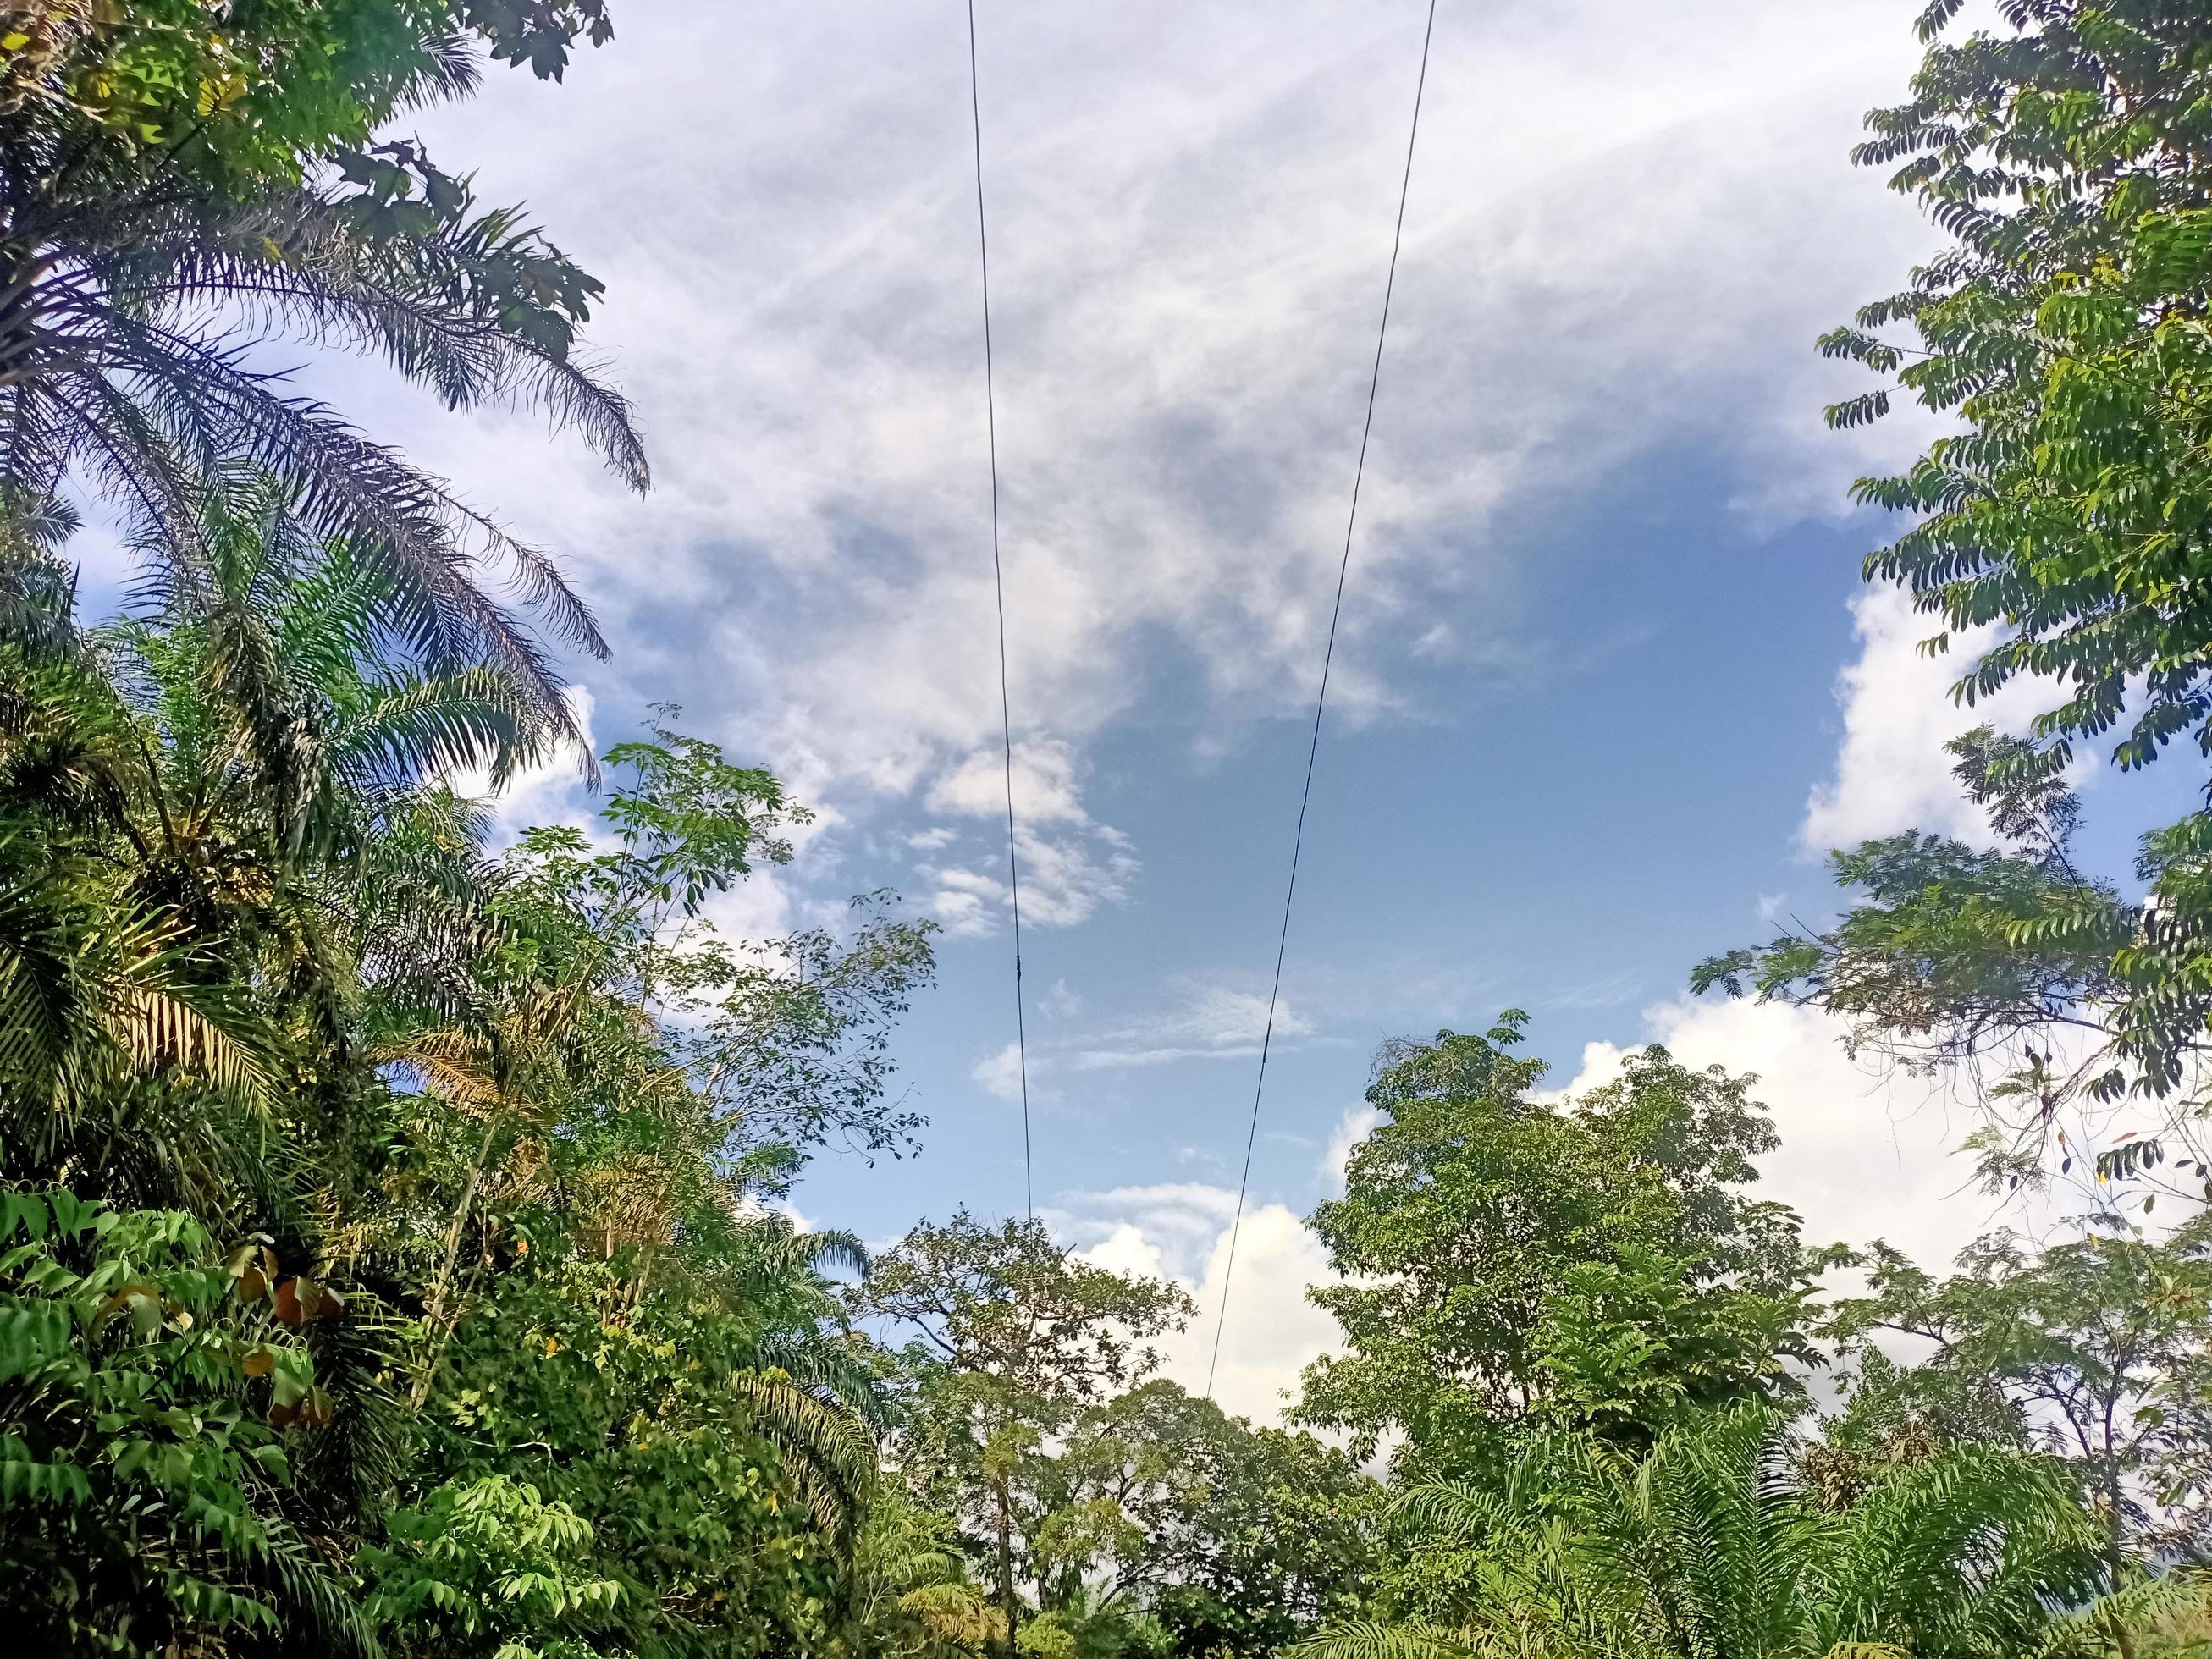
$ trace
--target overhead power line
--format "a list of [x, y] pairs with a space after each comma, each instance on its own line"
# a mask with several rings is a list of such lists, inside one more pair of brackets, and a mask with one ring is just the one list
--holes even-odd
[[1003, 570], [1000, 532], [1000, 477], [996, 451], [994, 385], [990, 312], [988, 261], [974, 0], [968, 0], [967, 11], [970, 82], [991, 484], [991, 540], [996, 606], [999, 679], [1001, 702], [1009, 878], [1012, 907], [1017, 1047], [1022, 1115], [1025, 1206], [1029, 1219], [1035, 1218], [1030, 1105], [1026, 1066], [1025, 1012], [1024, 1006], [1019, 874], [1014, 799]]
[[1213, 1392], [1249, 1185], [1273, 1030], [1279, 1002], [1291, 920], [1330, 676], [1357, 522], [1361, 483], [1372, 429], [1387, 334], [1436, 12], [1436, 0], [1430, 0], [1377, 337], [1343, 544], [1297, 819], [1267, 1018], [1211, 1357], [1206, 1393], [1210, 1401]]

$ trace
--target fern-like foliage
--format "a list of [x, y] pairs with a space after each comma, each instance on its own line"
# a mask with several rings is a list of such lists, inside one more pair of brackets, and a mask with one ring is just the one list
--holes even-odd
[[1576, 1656], [1577, 1659], [1695, 1659], [1736, 1654], [1849, 1659], [2027, 1653], [2058, 1640], [2114, 1589], [2102, 1534], [2063, 1467], [2048, 1459], [1972, 1446], [1908, 1468], [1838, 1514], [1802, 1492], [1786, 1424], [1768, 1408], [1749, 1406], [1668, 1433], [1640, 1460], [1573, 1438], [1539, 1443], [1520, 1455], [1500, 1487], [1429, 1481], [1400, 1494], [1395, 1510], [1407, 1547], [1450, 1550], [1464, 1557], [1461, 1603], [1401, 1624], [1349, 1623], [1329, 1628], [1297, 1650], [1310, 1659], [1459, 1659], [1494, 1654]]

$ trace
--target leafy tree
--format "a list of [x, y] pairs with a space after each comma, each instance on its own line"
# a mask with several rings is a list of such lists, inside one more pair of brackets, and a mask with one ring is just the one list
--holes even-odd
[[[532, 1249], [526, 1231], [495, 1243], [422, 1407], [427, 1443], [415, 1478], [432, 1484], [404, 1510], [394, 1544], [365, 1557], [386, 1598], [434, 1623], [445, 1603], [426, 1583], [447, 1583], [461, 1595], [488, 1574], [532, 1573], [607, 1588], [591, 1595], [538, 1586], [556, 1601], [550, 1626], [669, 1655], [787, 1650], [817, 1642], [874, 1476], [874, 1449], [864, 1420], [828, 1390], [809, 1391], [767, 1363], [760, 1326], [704, 1273], [643, 1286], [615, 1261], [580, 1260], [545, 1231]], [[532, 1548], [552, 1560], [509, 1554], [514, 1507], [548, 1506]], [[450, 1652], [492, 1654], [504, 1638], [497, 1622], [446, 1631]], [[485, 1493], [482, 1539], [458, 1538], [449, 1512]]]
[[1062, 1608], [1083, 1605], [1091, 1614], [1143, 1607], [1161, 1623], [1178, 1654], [1269, 1655], [1308, 1632], [1352, 1599], [1369, 1565], [1369, 1530], [1379, 1491], [1344, 1452], [1307, 1436], [1254, 1427], [1164, 1379], [1157, 1378], [1085, 1411], [1065, 1437], [1056, 1455], [1034, 1460], [1030, 1477], [1043, 1501], [1033, 1547], [1042, 1604]]
[[1154, 1370], [1159, 1358], [1144, 1339], [1182, 1326], [1194, 1310], [1188, 1295], [1170, 1282], [1122, 1275], [1084, 1261], [1064, 1251], [1035, 1220], [986, 1225], [962, 1209], [944, 1224], [921, 1224], [881, 1259], [854, 1298], [860, 1312], [910, 1333], [902, 1365], [911, 1416], [907, 1459], [925, 1490], [989, 1544], [1007, 1646], [1019, 1641], [1022, 1612], [1014, 1586], [1023, 1558], [1038, 1567], [1040, 1532], [1051, 1512], [1024, 1494], [1024, 1468], [1080, 1410]]
[[[196, 1207], [224, 1239], [264, 1227], [276, 1260], [344, 1314], [309, 1322], [297, 1396], [273, 1402], [264, 1464], [234, 1480], [220, 1534], [197, 1526], [112, 1566], [86, 1558], [58, 1579], [26, 1541], [6, 1556], [40, 1592], [31, 1624], [195, 1642], [283, 1625], [454, 1654], [616, 1638], [665, 1655], [812, 1646], [833, 1624], [874, 1477], [875, 1377], [821, 1269], [866, 1264], [849, 1239], [804, 1238], [745, 1206], [763, 1169], [785, 1180], [799, 1152], [771, 1156], [783, 1127], [815, 1123], [808, 1075], [839, 1079], [836, 1118], [864, 1134], [888, 1073], [882, 1027], [929, 971], [928, 934], [873, 909], [861, 958], [816, 935], [803, 958], [836, 992], [791, 981], [779, 1005], [771, 956], [742, 961], [753, 1042], [807, 1058], [773, 1093], [791, 1115], [733, 1116], [704, 1092], [690, 1025], [657, 1012], [672, 984], [711, 997], [719, 969], [687, 905], [778, 850], [775, 781], [668, 730], [620, 758], [609, 850], [529, 839], [505, 864], [483, 855], [478, 823], [427, 777], [462, 757], [501, 763], [536, 726], [477, 717], [399, 661], [380, 661], [353, 567], [265, 514], [224, 520], [215, 583], [171, 594], [60, 660], [18, 664], [0, 817], [14, 828], [15, 1067], [0, 1074], [0, 1176]], [[156, 1404], [218, 1422], [236, 1385], [182, 1367]], [[71, 1539], [28, 1486], [0, 1496], [18, 1538]], [[122, 1573], [166, 1558], [184, 1564], [150, 1589]], [[459, 1613], [485, 1586], [501, 1587], [496, 1617]], [[114, 1525], [97, 1482], [82, 1524]], [[28, 1066], [49, 1033], [64, 1042], [44, 1073]], [[0, 1398], [11, 1431], [27, 1401]], [[211, 1315], [179, 1304], [213, 1341]]]
[[239, 12], [192, 0], [142, 0], [133, 6], [63, 3], [15, 7], [0, 43], [0, 125], [13, 145], [12, 165], [26, 166], [51, 149], [86, 191], [113, 194], [170, 173], [234, 195], [296, 179], [305, 159], [366, 140], [391, 117], [421, 102], [469, 91], [477, 77], [474, 41], [498, 59], [528, 64], [538, 75], [558, 80], [577, 38], [603, 45], [612, 34], [604, 0], [438, 0], [420, 6], [377, 0], [342, 7], [274, 3]]
[[854, 1583], [844, 1624], [836, 1635], [837, 1651], [858, 1655], [884, 1655], [894, 1659], [937, 1659], [971, 1655], [1005, 1638], [1004, 1622], [983, 1587], [972, 1582], [951, 1519], [913, 1504], [896, 1482], [886, 1482], [872, 1502], [853, 1571]]
[[[1830, 856], [1836, 881], [1856, 898], [1831, 927], [1786, 930], [1762, 946], [1736, 949], [1697, 965], [1692, 988], [1820, 1007], [1848, 1022], [1847, 1046], [1920, 1073], [1963, 1074], [1975, 1083], [1987, 1122], [1968, 1139], [1985, 1185], [2001, 1194], [2065, 1180], [2101, 1214], [2152, 1210], [2161, 1195], [2201, 1204], [2212, 1175], [2195, 1085], [2169, 1094], [2147, 1135], [2131, 1105], [2149, 1083], [2136, 1039], [2143, 1003], [2128, 969], [2162, 927], [2171, 897], [2158, 884], [2159, 836], [2145, 856], [2153, 890], [2138, 902], [2079, 872], [2070, 847], [2080, 805], [2069, 787], [2038, 771], [2032, 745], [1981, 727], [1951, 743], [1955, 774], [2003, 843], [1993, 852], [1920, 831], [1873, 841]], [[2170, 1056], [2195, 1062], [2204, 1042], [2172, 1028]]]
[[497, 1474], [464, 1483], [449, 1483], [431, 1492], [422, 1509], [402, 1511], [391, 1521], [392, 1546], [366, 1552], [365, 1561], [377, 1584], [369, 1603], [371, 1612], [410, 1648], [443, 1652], [489, 1650], [517, 1659], [583, 1659], [596, 1650], [591, 1638], [609, 1628], [623, 1602], [623, 1586], [613, 1579], [587, 1577], [575, 1570], [594, 1538], [592, 1524], [563, 1503], [546, 1503], [534, 1488]]
[[[630, 483], [647, 482], [631, 416], [575, 349], [599, 287], [540, 234], [385, 128], [410, 107], [472, 91], [484, 54], [557, 78], [573, 43], [608, 38], [605, 0], [350, 0], [345, 4], [53, 0], [0, 19], [0, 1612], [42, 1648], [176, 1656], [309, 1650], [518, 1659], [618, 1650], [651, 1659], [966, 1641], [990, 1611], [964, 1577], [899, 1546], [876, 1461], [887, 1417], [883, 1357], [852, 1328], [837, 1279], [869, 1266], [849, 1235], [800, 1233], [761, 1206], [825, 1144], [902, 1156], [921, 1125], [890, 1091], [890, 1028], [932, 975], [931, 934], [871, 895], [850, 927], [745, 945], [716, 938], [703, 910], [760, 862], [789, 856], [781, 784], [663, 719], [612, 753], [600, 837], [544, 829], [495, 855], [483, 812], [446, 786], [467, 770], [499, 782], [574, 736], [547, 647], [489, 591], [495, 566], [566, 644], [602, 649], [589, 613], [556, 568], [417, 468], [261, 369], [256, 345], [279, 336], [379, 354], [455, 408], [520, 401], [584, 431]], [[127, 521], [145, 574], [121, 617], [88, 632], [75, 611], [64, 489], [89, 490]]]
[[1297, 1650], [1315, 1659], [1461, 1659], [1462, 1656], [1540, 1653], [1619, 1659], [1915, 1654], [1929, 1656], [2058, 1651], [2083, 1645], [2114, 1612], [2094, 1526], [2059, 1466], [2030, 1455], [1974, 1447], [1922, 1462], [1837, 1514], [1813, 1501], [1784, 1473], [1792, 1466], [1781, 1420], [1753, 1401], [1666, 1430], [1640, 1458], [1581, 1437], [1532, 1445], [1521, 1453], [1499, 1486], [1435, 1481], [1408, 1487], [1395, 1510], [1419, 1547], [1401, 1559], [1398, 1620], [1340, 1626]]
[[204, 1636], [246, 1640], [289, 1631], [342, 1654], [374, 1650], [373, 1625], [279, 1499], [292, 1478], [283, 1429], [293, 1420], [326, 1420], [331, 1407], [309, 1353], [259, 1265], [266, 1250], [251, 1245], [226, 1266], [204, 1227], [183, 1212], [113, 1210], [54, 1190], [0, 1192], [0, 1607], [21, 1640], [37, 1650], [155, 1655]]
[[1874, 893], [1862, 926], [1760, 953], [1756, 972], [1871, 1019], [1888, 1037], [1949, 1049], [1960, 1037], [2019, 1029], [2040, 1005], [2051, 1026], [2088, 1026], [2095, 1054], [2082, 1076], [2053, 1079], [2048, 1032], [2009, 1056], [2005, 1085], [2015, 1107], [2087, 1090], [2099, 1102], [2131, 1092], [2173, 1102], [2172, 1126], [2193, 1117], [2207, 1023], [2208, 863], [2212, 818], [2201, 811], [2146, 837], [2141, 870], [2149, 902], [2129, 904], [2063, 866], [2064, 813], [2035, 830], [2076, 744], [2118, 733], [2111, 757], [2124, 769], [2145, 766], [2184, 733], [2212, 754], [2211, 621], [2197, 594], [2212, 520], [2204, 393], [2212, 362], [2212, 21], [2186, 0], [2007, 0], [2000, 29], [1955, 38], [1960, 0], [1933, 0], [1918, 23], [1928, 52], [1908, 102], [1872, 112], [1858, 161], [1886, 167], [1951, 240], [1899, 293], [1874, 302], [1820, 343], [1826, 354], [1858, 361], [1892, 383], [1832, 408], [1832, 424], [1858, 426], [1908, 394], [1955, 427], [1899, 476], [1861, 480], [1858, 500], [1917, 516], [1899, 539], [1867, 559], [1869, 578], [1901, 582], [1941, 629], [1928, 643], [1940, 651], [1955, 631], [1996, 623], [1999, 636], [1954, 688], [1970, 703], [2027, 676], [2053, 688], [2032, 745], [1982, 744], [1967, 756], [1978, 798], [2029, 809], [2001, 829], [2013, 849], [1990, 857], [1925, 836], [1872, 844], [1847, 856], [1842, 872]]
[[473, 90], [476, 38], [550, 73], [579, 33], [605, 33], [600, 0], [526, 6], [483, 1], [218, 6], [195, 0], [113, 5], [65, 0], [13, 13], [0, 45], [0, 495], [13, 518], [36, 517], [72, 477], [107, 498], [137, 526], [145, 552], [185, 576], [195, 562], [199, 487], [228, 464], [242, 461], [283, 482], [292, 511], [317, 537], [344, 540], [388, 588], [383, 618], [441, 672], [495, 659], [527, 688], [548, 717], [565, 722], [558, 678], [539, 644], [484, 589], [481, 565], [499, 562], [566, 643], [605, 654], [592, 617], [545, 553], [518, 542], [435, 478], [256, 366], [251, 346], [276, 335], [380, 354], [455, 408], [518, 399], [583, 431], [629, 482], [644, 488], [646, 466], [628, 407], [573, 359], [571, 343], [600, 288], [510, 210], [478, 210], [467, 182], [438, 170], [415, 144], [376, 143], [374, 130], [400, 109]]
[[[1923, 1397], [1973, 1400], [1987, 1429], [2002, 1426], [2075, 1462], [2095, 1500], [2115, 1570], [2138, 1553], [2203, 1554], [2212, 1475], [2212, 1265], [2201, 1218], [2163, 1241], [2093, 1236], [2037, 1249], [2006, 1232], [1979, 1241], [1959, 1257], [1956, 1275], [1939, 1280], [1879, 1244], [1867, 1256], [1869, 1293], [1838, 1305], [1834, 1330], [1843, 1341], [1864, 1346], [1881, 1333], [1898, 1333], [1933, 1345], [1933, 1354], [1905, 1376], [1929, 1381]], [[2014, 1409], [2012, 1425], [1987, 1409], [1991, 1389]]]
[[[1868, 564], [1869, 575], [1900, 580], [1953, 630], [2002, 620], [2009, 635], [1977, 664], [1960, 690], [1978, 697], [2023, 674], [2055, 678], [2070, 694], [2042, 723], [2054, 772], [2070, 738], [2100, 735], [2120, 721], [2130, 685], [2145, 698], [2115, 759], [2139, 766], [2185, 730], [2212, 743], [2201, 653], [2205, 620], [2183, 596], [2212, 525], [2199, 395], [2209, 363], [2206, 304], [2212, 293], [2211, 21], [2181, 0], [2014, 0], [2000, 9], [2009, 32], [1946, 39], [1962, 0], [1934, 0], [1918, 23], [1929, 51], [1908, 103], [1870, 113], [1860, 164], [1897, 167], [1891, 187], [1914, 197], [1954, 241], [1899, 292], [1822, 341], [1824, 352], [1862, 362], [1932, 409], [1965, 422], [1901, 477], [1860, 483], [1861, 499], [1927, 516]], [[1830, 410], [1832, 424], [1851, 426], [1887, 412], [1890, 394], [1876, 391]], [[1917, 348], [1884, 343], [1880, 330], [1909, 327]]]
[[1952, 1366], [1899, 1364], [1872, 1342], [1847, 1339], [1837, 1379], [1842, 1409], [1823, 1419], [1819, 1437], [1798, 1448], [1799, 1474], [1809, 1496], [1828, 1509], [1843, 1510], [1875, 1485], [1939, 1453], [1976, 1445], [2028, 1451], [2035, 1445], [2026, 1412], [1996, 1377], [1983, 1371]]
[[1462, 1469], [1495, 1455], [1501, 1435], [1553, 1425], [1592, 1425], [1634, 1443], [1686, 1414], [1747, 1396], [1789, 1396], [1798, 1389], [1789, 1364], [1814, 1358], [1807, 1328], [1811, 1268], [1788, 1210], [1745, 1195], [1756, 1157], [1777, 1141], [1746, 1080], [1686, 1069], [1655, 1048], [1632, 1058], [1622, 1078], [1568, 1107], [1535, 1096], [1543, 1063], [1515, 1056], [1522, 1016], [1510, 1013], [1486, 1037], [1443, 1033], [1433, 1045], [1388, 1048], [1369, 1099], [1387, 1118], [1350, 1157], [1345, 1197], [1320, 1206], [1312, 1223], [1347, 1282], [1309, 1292], [1343, 1327], [1348, 1352], [1319, 1359], [1307, 1372], [1301, 1419], [1348, 1433], [1363, 1456], [1393, 1427], [1407, 1435], [1399, 1461], [1422, 1468]]

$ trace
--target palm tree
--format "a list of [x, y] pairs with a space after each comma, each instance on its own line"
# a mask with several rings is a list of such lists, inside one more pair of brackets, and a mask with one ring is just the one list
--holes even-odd
[[[0, 663], [0, 1167], [11, 1179], [56, 1170], [99, 1146], [100, 1168], [149, 1175], [149, 1161], [183, 1172], [186, 1186], [227, 1161], [216, 1120], [236, 1109], [264, 1123], [273, 1107], [272, 1032], [212, 945], [167, 895], [139, 884], [155, 854], [138, 830], [133, 804], [144, 799], [143, 754], [131, 714], [108, 682], [82, 661], [24, 662]], [[155, 1135], [142, 1133], [150, 1102], [143, 1085], [159, 1076], [180, 1083], [210, 1109]], [[177, 1181], [155, 1182], [173, 1198]]]
[[[354, 1040], [349, 1001], [363, 975], [414, 974], [412, 994], [467, 982], [466, 958], [484, 950], [483, 889], [437, 891], [422, 872], [422, 784], [454, 768], [481, 767], [495, 778], [547, 750], [553, 726], [512, 672], [490, 664], [422, 672], [386, 624], [391, 588], [349, 543], [318, 541], [290, 512], [291, 494], [265, 477], [246, 477], [202, 499], [193, 543], [147, 585], [138, 611], [59, 655], [0, 653], [0, 1086], [15, 1156], [29, 1170], [104, 1169], [137, 1201], [212, 1203], [267, 1158], [225, 1154], [239, 1127], [270, 1125], [283, 1024], [313, 1025], [309, 1047], [343, 1055]], [[380, 927], [362, 914], [362, 898], [374, 896], [389, 917]], [[128, 1160], [167, 1148], [167, 1173]], [[145, 1090], [156, 1077], [185, 1089]]]
[[[197, 483], [225, 465], [244, 462], [283, 482], [309, 533], [348, 543], [389, 586], [397, 624], [434, 672], [488, 660], [507, 668], [556, 721], [565, 720], [552, 665], [533, 637], [486, 588], [487, 572], [500, 571], [566, 644], [604, 655], [597, 625], [550, 557], [510, 536], [442, 482], [360, 432], [329, 405], [292, 391], [265, 351], [278, 338], [378, 354], [456, 410], [497, 402], [537, 408], [584, 434], [629, 484], [643, 490], [649, 474], [629, 406], [574, 356], [574, 336], [600, 288], [511, 210], [477, 210], [466, 182], [440, 172], [412, 143], [347, 148], [333, 130], [305, 135], [306, 153], [252, 170], [224, 166], [201, 121], [167, 148], [119, 142], [73, 104], [67, 50], [104, 51], [99, 24], [64, 31], [61, 61], [27, 87], [20, 53], [0, 77], [0, 491], [21, 502], [44, 501], [74, 478], [122, 509], [155, 557], [185, 559], [198, 540]], [[412, 104], [467, 92], [475, 76], [465, 37], [431, 31], [389, 83], [348, 89], [369, 125]]]
[[855, 1656], [882, 1656], [884, 1659], [967, 1659], [1004, 1640], [1005, 1620], [985, 1588], [969, 1577], [968, 1564], [954, 1545], [949, 1522], [915, 1507], [895, 1486], [889, 1486], [870, 1506], [852, 1568], [843, 1627], [837, 1634], [834, 1652]]
[[1440, 1618], [1337, 1626], [1300, 1646], [1304, 1659], [1784, 1659], [2039, 1655], [2094, 1642], [2132, 1607], [2112, 1601], [2100, 1528], [2062, 1468], [2053, 1461], [1988, 1448], [1965, 1447], [1905, 1468], [1839, 1514], [1823, 1510], [1799, 1486], [1784, 1424], [1765, 1408], [1748, 1407], [1669, 1432], [1640, 1461], [1587, 1442], [1538, 1446], [1516, 1462], [1500, 1487], [1436, 1481], [1408, 1489], [1395, 1508], [1419, 1549], [1452, 1552], [1465, 1570], [1461, 1591]]

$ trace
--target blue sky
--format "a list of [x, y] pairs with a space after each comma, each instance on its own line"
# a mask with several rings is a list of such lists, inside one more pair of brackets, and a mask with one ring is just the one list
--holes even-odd
[[[1334, 1179], [1376, 1042], [1525, 1007], [1560, 1085], [1601, 1078], [1623, 1046], [1664, 1037], [1688, 1058], [1759, 1071], [1789, 1142], [1770, 1173], [1816, 1231], [1946, 1250], [1989, 1218], [1941, 1154], [1962, 1126], [1929, 1092], [1859, 1071], [1813, 1015], [1682, 1001], [1692, 962], [1831, 902], [1811, 848], [1919, 823], [1965, 830], [1939, 745], [1962, 726], [1902, 605], [1856, 580], [1885, 526], [1847, 507], [1849, 479], [1905, 458], [1929, 432], [1909, 417], [1868, 434], [1827, 434], [1820, 407], [1856, 381], [1811, 344], [1932, 246], [1912, 209], [1844, 160], [1865, 108], [1903, 95], [1919, 0], [1443, 0], [1363, 508], [1224, 1360], [1224, 1399], [1263, 1414], [1330, 1332], [1299, 1293], [1325, 1267], [1297, 1222]], [[1171, 1361], [1201, 1375], [1385, 261], [1425, 3], [980, 3], [1015, 732], [1020, 758], [1038, 1200], [1062, 1236], [1104, 1261], [1183, 1276], [1208, 1310]], [[923, 1214], [1019, 1208], [1019, 1125], [1003, 1060], [1012, 1036], [964, 28], [961, 0], [723, 6], [665, 0], [619, 9], [617, 40], [552, 88], [495, 71], [477, 101], [420, 121], [433, 153], [494, 199], [522, 198], [610, 291], [590, 337], [644, 418], [659, 487], [638, 501], [527, 416], [453, 418], [364, 365], [313, 364], [307, 376], [568, 562], [608, 626], [617, 659], [575, 670], [600, 743], [618, 739], [656, 698], [822, 810], [797, 861], [721, 907], [732, 930], [766, 934], [832, 915], [844, 895], [888, 884], [945, 924], [941, 978], [899, 1039], [927, 1147], [908, 1165], [820, 1162], [795, 1196], [805, 1216], [888, 1238]], [[542, 777], [505, 805], [514, 821], [586, 808], [563, 776]]]

